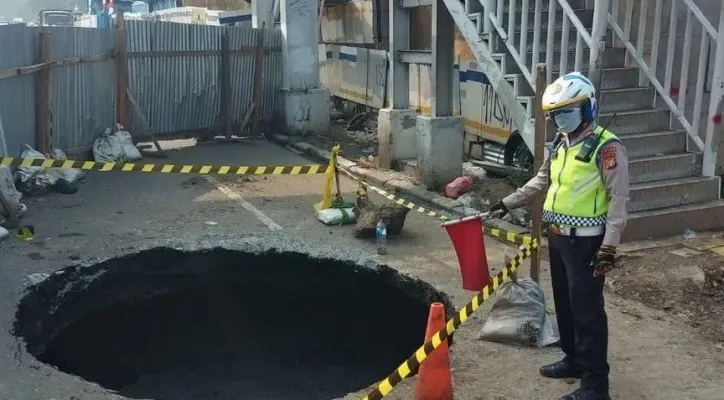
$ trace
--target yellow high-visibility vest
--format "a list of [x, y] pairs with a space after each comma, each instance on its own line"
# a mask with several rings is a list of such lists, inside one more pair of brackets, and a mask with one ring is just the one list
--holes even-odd
[[550, 159], [550, 184], [544, 204], [543, 220], [547, 222], [572, 226], [583, 227], [605, 225], [609, 202], [609, 198], [603, 180], [601, 170], [597, 162], [600, 149], [612, 141], [620, 141], [611, 131], [597, 127], [594, 132], [599, 138], [597, 146], [588, 162], [577, 160], [576, 157], [583, 146], [584, 140], [568, 148], [562, 144], [552, 151]]

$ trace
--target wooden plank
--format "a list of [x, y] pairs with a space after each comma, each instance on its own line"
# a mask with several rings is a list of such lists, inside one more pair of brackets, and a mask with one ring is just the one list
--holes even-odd
[[[35, 148], [42, 153], [49, 153], [52, 136], [51, 74], [49, 68], [42, 68], [39, 73], [36, 83], [36, 138]], [[39, 35], [38, 50], [38, 65], [49, 62], [51, 56], [50, 41], [50, 32], [46, 30], [42, 30]]]
[[3, 79], [18, 76], [28, 75], [36, 73], [59, 66], [65, 66], [83, 63], [103, 61], [114, 57], [114, 53], [101, 53], [87, 57], [79, 57], [69, 58], [35, 64], [29, 66], [25, 66], [0, 70], [0, 79]]
[[125, 20], [122, 12], [119, 12], [116, 18], [116, 81], [117, 85], [116, 92], [117, 97], [116, 108], [116, 117], [118, 122], [127, 129], [130, 129], [132, 121], [129, 104], [129, 98], [126, 94], [129, 87], [128, 56], [125, 27]]
[[[543, 164], [545, 155], [546, 129], [547, 125], [544, 113], [542, 107], [542, 98], [546, 87], [547, 73], [546, 64], [537, 64], [536, 77], [535, 116], [535, 124], [534, 149], [533, 153], [534, 159], [534, 166], [533, 173], [536, 174]], [[532, 229], [531, 236], [541, 244], [542, 229], [543, 197], [532, 204]], [[533, 280], [539, 283], [540, 275], [540, 248], [532, 251], [530, 258], [531, 264], [530, 275]]]
[[231, 139], [232, 134], [231, 101], [231, 82], [230, 59], [230, 44], [228, 31], [226, 29], [221, 36], [221, 60], [219, 68], [220, 68], [220, 109], [224, 127], [224, 134], [227, 140]]
[[133, 108], [135, 116], [140, 120], [144, 130], [145, 130], [144, 134], [149, 136], [161, 157], [165, 158], [166, 155], [155, 136], [152, 134], [150, 125], [143, 112], [140, 106], [135, 99], [131, 93], [130, 89], [126, 89], [124, 93], [129, 102]]

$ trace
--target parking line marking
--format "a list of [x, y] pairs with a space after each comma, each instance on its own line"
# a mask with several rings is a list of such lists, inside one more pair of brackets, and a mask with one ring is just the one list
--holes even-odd
[[203, 177], [217, 189], [231, 199], [235, 201], [252, 214], [263, 223], [271, 230], [282, 230], [284, 229], [268, 216], [233, 190], [223, 184], [214, 177], [212, 176], [206, 175]]

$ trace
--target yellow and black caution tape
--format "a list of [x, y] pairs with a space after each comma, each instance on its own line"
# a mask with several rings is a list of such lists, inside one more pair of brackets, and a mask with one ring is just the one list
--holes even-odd
[[532, 251], [538, 249], [538, 240], [531, 240], [530, 245], [523, 245], [518, 253], [497, 275], [492, 278], [490, 283], [472, 298], [454, 317], [447, 321], [445, 328], [436, 332], [430, 340], [425, 342], [422, 346], [393, 372], [364, 397], [363, 400], [378, 400], [389, 394], [396, 385], [414, 372], [440, 344], [455, 332], [484, 302], [488, 300], [491, 296], [505, 281], [511, 277], [524, 260], [530, 256]]
[[321, 174], [325, 172], [325, 168], [319, 165], [285, 166], [270, 165], [266, 166], [260, 165], [256, 166], [234, 165], [205, 165], [171, 164], [126, 163], [43, 159], [41, 158], [22, 158], [0, 157], [0, 165], [8, 166], [52, 168], [73, 168], [88, 171], [99, 171], [106, 172], [110, 171], [156, 173], [204, 174], [257, 175], [296, 175]]
[[[364, 181], [345, 170], [340, 168], [346, 174], [359, 182], [366, 187], [376, 192], [391, 201], [415, 211], [438, 219], [443, 222], [449, 221], [451, 218], [444, 214], [416, 204], [402, 197], [393, 194], [380, 188], [370, 184]], [[487, 234], [500, 239], [519, 245], [530, 245], [533, 240], [531, 236], [519, 234], [488, 226], [484, 226], [483, 230]]]
[[[454, 317], [447, 321], [445, 328], [438, 331], [394, 371], [365, 396], [362, 400], [379, 400], [389, 394], [395, 386], [419, 368], [422, 362], [463, 324], [485, 301], [489, 300], [493, 293], [507, 280], [514, 274], [517, 269], [533, 252], [539, 248], [539, 240], [526, 235], [517, 234], [500, 229], [484, 226], [483, 231], [492, 236], [520, 245], [519, 251], [516, 255], [498, 274], [491, 278], [490, 283], [474, 296]], [[395, 203], [444, 222], [450, 220], [449, 216], [418, 205], [404, 198], [395, 195], [368, 183], [357, 177], [348, 171], [341, 168], [339, 169], [365, 187], [374, 191]]]

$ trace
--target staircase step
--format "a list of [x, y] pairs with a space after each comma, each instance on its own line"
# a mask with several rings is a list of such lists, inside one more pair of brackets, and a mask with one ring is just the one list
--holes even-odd
[[[622, 89], [636, 87], [638, 84], [639, 70], [636, 68], [604, 68], [602, 75], [602, 90]], [[589, 71], [587, 70], [582, 71], [585, 75], [589, 75]]]
[[695, 177], [697, 178], [684, 178], [652, 182], [632, 184], [630, 188], [630, 195], [629, 212], [634, 212], [659, 209], [669, 207], [712, 201], [718, 199], [719, 195], [719, 178]]
[[686, 132], [682, 131], [661, 131], [659, 132], [651, 132], [622, 135], [619, 138], [626, 148], [629, 158], [633, 158], [682, 153], [686, 151]]
[[621, 136], [629, 134], [663, 131], [669, 130], [670, 111], [657, 109], [647, 109], [643, 110], [639, 110], [618, 112], [613, 120], [609, 123], [614, 113], [601, 113], [599, 123], [604, 126], [608, 125], [608, 128], [614, 133]]
[[636, 183], [650, 182], [697, 176], [701, 175], [702, 169], [702, 156], [698, 153], [681, 153], [680, 154], [649, 156], [650, 157], [631, 158], [629, 165], [630, 177], [630, 183]]
[[[626, 48], [614, 48], [610, 47], [605, 49], [603, 60], [603, 68], [621, 68], [625, 67]], [[496, 53], [493, 57], [505, 57], [503, 73], [519, 73], [520, 71], [512, 55], [505, 53]], [[569, 50], [567, 53], [567, 71], [573, 71], [575, 67], [575, 50]], [[554, 63], [553, 72], [557, 76], [560, 69], [560, 61], [563, 53], [560, 51], [554, 51], [553, 56]], [[583, 62], [582, 69], [587, 70], [589, 67], [590, 50], [586, 48], [583, 52]], [[539, 52], [539, 63], [544, 63], [546, 59], [546, 50]], [[526, 56], [527, 64], [531, 65], [532, 62], [533, 52], [528, 52]]]
[[522, 74], [503, 74], [504, 79], [510, 83], [513, 89], [514, 93], [518, 96], [530, 97], [535, 95], [533, 90]]
[[601, 112], [614, 112], [649, 108], [653, 106], [654, 100], [654, 89], [645, 87], [636, 87], [632, 88], [628, 88], [604, 90], [601, 92], [599, 107]]
[[[568, 32], [568, 50], [575, 50], [576, 44], [577, 32], [575, 28], [571, 28]], [[530, 29], [526, 31], [527, 36], [526, 49], [527, 52], [532, 52], [534, 35], [531, 21]], [[562, 30], [556, 30], [554, 33], [554, 42], [553, 46], [554, 50], [558, 51], [562, 48], [561, 43], [563, 32]], [[547, 42], [548, 34], [547, 30], [543, 30], [539, 35], [539, 39], [542, 47], [547, 46]], [[608, 30], [604, 38], [607, 47], [611, 47], [612, 43], [613, 35], [611, 30]], [[518, 49], [520, 44], [521, 31], [517, 31], [513, 33], [515, 48]], [[496, 50], [507, 49], [505, 45], [505, 41], [498, 37]], [[583, 47], [587, 47], [584, 42]]]
[[697, 231], [720, 229], [724, 224], [724, 200], [714, 200], [706, 202], [672, 207], [649, 211], [637, 212], [629, 214], [629, 218], [623, 234], [623, 241], [629, 241], [673, 235], [681, 235], [685, 230], [690, 229]]
[[[573, 9], [576, 15], [583, 25], [584, 27], [591, 28], [593, 23], [593, 10], [582, 9]], [[547, 28], [549, 14], [547, 5], [541, 13], [541, 26]], [[522, 22], [522, 13], [518, 6], [516, 13], [515, 22], [516, 30], [520, 30]], [[558, 7], [555, 16], [555, 29], [560, 29], [562, 26], [562, 15]], [[528, 11], [528, 25], [532, 28], [534, 25], [534, 20], [535, 14], [534, 10]], [[506, 12], [503, 15], [503, 26], [507, 26], [510, 13]]]
[[[638, 82], [638, 69], [634, 68], [610, 68], [603, 70], [602, 79], [602, 89], [607, 90], [629, 88], [636, 86]], [[532, 96], [535, 94], [532, 88], [522, 74], [504, 74], [503, 77], [510, 82], [514, 89], [515, 94], [519, 96]], [[588, 71], [585, 70], [581, 72], [587, 75]], [[648, 130], [661, 130], [657, 128]], [[554, 79], [558, 77], [554, 73]]]

